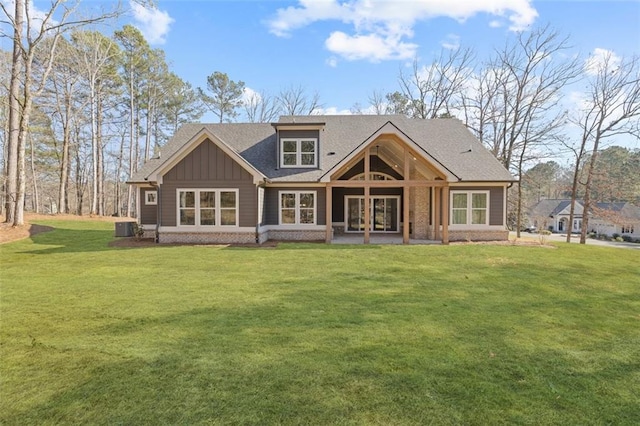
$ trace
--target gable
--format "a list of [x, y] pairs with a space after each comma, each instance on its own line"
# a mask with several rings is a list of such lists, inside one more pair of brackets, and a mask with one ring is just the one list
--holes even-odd
[[226, 153], [217, 145], [207, 138], [197, 146], [188, 154], [174, 166], [163, 175], [163, 179], [169, 181], [248, 181], [252, 180], [252, 175], [239, 164], [239, 163]]

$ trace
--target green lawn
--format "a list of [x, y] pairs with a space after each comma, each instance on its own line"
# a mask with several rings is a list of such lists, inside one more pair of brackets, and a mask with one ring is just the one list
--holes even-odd
[[0, 425], [50, 424], [481, 424], [640, 425], [640, 260], [637, 251], [561, 244], [555, 248], [477, 245], [425, 246], [330, 246], [319, 244], [282, 244], [274, 249], [229, 248], [208, 246], [161, 246], [131, 249], [107, 247], [113, 235], [112, 223], [49, 221], [57, 230], [1, 246]]

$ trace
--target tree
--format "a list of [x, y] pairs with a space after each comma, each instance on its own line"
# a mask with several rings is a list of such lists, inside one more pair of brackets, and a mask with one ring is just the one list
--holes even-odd
[[90, 214], [104, 215], [104, 201], [103, 176], [104, 164], [103, 160], [102, 139], [103, 102], [109, 81], [116, 80], [116, 59], [120, 54], [117, 44], [111, 39], [98, 32], [92, 31], [74, 32], [71, 38], [78, 56], [78, 74], [82, 76], [88, 89], [87, 101], [89, 105], [90, 129], [91, 127], [92, 191]]
[[184, 81], [174, 73], [169, 73], [164, 83], [165, 97], [165, 102], [163, 105], [163, 115], [167, 122], [167, 126], [173, 135], [181, 124], [198, 120], [204, 115], [204, 109], [197, 94], [193, 89], [190, 83]]
[[466, 48], [458, 48], [453, 50], [443, 49], [438, 57], [427, 67], [420, 68], [417, 60], [414, 60], [411, 75], [400, 73], [399, 80], [403, 96], [410, 101], [410, 108], [408, 112], [415, 118], [430, 119], [436, 118], [443, 113], [449, 113], [458, 107], [463, 88], [472, 70], [471, 65], [473, 58], [472, 50]]
[[309, 97], [304, 88], [300, 86], [291, 86], [281, 90], [277, 97], [277, 100], [282, 113], [286, 115], [313, 115], [318, 109], [322, 108], [320, 101], [320, 95], [316, 92]]
[[244, 103], [244, 108], [249, 122], [256, 123], [262, 123], [275, 121], [278, 117], [279, 111], [277, 99], [264, 92], [259, 93], [255, 92], [251, 92]]
[[519, 33], [514, 43], [508, 42], [503, 49], [499, 50], [489, 64], [489, 71], [485, 71], [476, 81], [480, 89], [477, 93], [478, 98], [474, 101], [464, 101], [462, 105], [478, 109], [464, 116], [478, 118], [482, 121], [470, 124], [484, 143], [491, 137], [489, 147], [506, 168], [514, 172], [518, 179], [516, 202], [515, 206], [518, 237], [521, 228], [522, 210], [522, 177], [526, 164], [541, 157], [545, 148], [562, 140], [566, 114], [560, 107], [561, 91], [566, 85], [576, 79], [579, 74], [578, 62], [574, 59], [564, 59], [563, 53], [569, 48], [568, 39], [547, 26], [527, 33]]
[[[580, 244], [585, 244], [588, 227], [592, 198], [591, 194], [600, 147], [607, 139], [615, 136], [624, 135], [640, 136], [640, 58], [635, 56], [629, 59], [615, 57], [612, 52], [607, 52], [600, 60], [590, 61], [586, 70], [587, 76], [587, 90], [585, 102], [585, 106], [572, 121], [580, 130], [581, 135], [579, 146], [579, 152], [591, 152], [589, 160], [586, 166], [586, 181], [584, 185], [583, 217], [580, 240]], [[581, 162], [577, 161], [574, 176], [574, 191], [570, 214], [570, 220], [572, 222], [576, 195], [578, 170]], [[566, 239], [570, 243], [570, 234]]]
[[[56, 56], [56, 50], [60, 39], [64, 33], [72, 29], [110, 19], [118, 15], [118, 11], [108, 12], [94, 18], [75, 18], [74, 13], [78, 3], [69, 6], [62, 0], [52, 0], [48, 11], [44, 12], [37, 26], [31, 18], [31, 3], [23, 0], [14, 0], [15, 10], [11, 14], [1, 2], [0, 7], [13, 31], [13, 51], [10, 90], [9, 147], [6, 222], [12, 222], [14, 226], [23, 225], [24, 221], [25, 179], [25, 159], [26, 141], [31, 111], [33, 106], [33, 99], [41, 93]], [[47, 45], [47, 52], [39, 81], [33, 81], [33, 64], [36, 53], [46, 39]]]
[[239, 115], [236, 110], [242, 105], [242, 97], [244, 90], [246, 84], [242, 81], [237, 81], [230, 80], [227, 74], [217, 71], [207, 77], [207, 89], [211, 92], [211, 96], [202, 89], [198, 87], [198, 91], [203, 102], [218, 118], [220, 123], [226, 122], [230, 122]]
[[[131, 25], [125, 25], [122, 30], [116, 31], [114, 35], [122, 50], [121, 76], [126, 85], [125, 91], [127, 98], [126, 114], [129, 119], [129, 177], [137, 170], [139, 154], [138, 142], [140, 134], [140, 113], [143, 94], [149, 67], [149, 57], [151, 49], [140, 31]], [[131, 216], [133, 211], [134, 193], [130, 185], [127, 194], [127, 207], [126, 212], [127, 216]]]

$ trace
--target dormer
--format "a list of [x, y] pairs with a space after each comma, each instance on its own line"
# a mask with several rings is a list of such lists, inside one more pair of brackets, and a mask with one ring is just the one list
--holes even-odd
[[296, 119], [300, 119], [303, 117], [282, 117], [279, 122], [271, 124], [276, 129], [277, 141], [277, 160], [278, 168], [305, 169], [317, 169], [321, 167], [320, 163], [321, 131], [325, 127], [325, 122], [296, 122]]

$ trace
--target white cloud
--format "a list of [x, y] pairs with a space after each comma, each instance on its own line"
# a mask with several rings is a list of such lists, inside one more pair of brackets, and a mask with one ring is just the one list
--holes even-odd
[[367, 59], [373, 62], [379, 62], [383, 60], [396, 59], [407, 59], [414, 56], [417, 48], [416, 44], [400, 42], [399, 38], [395, 37], [385, 37], [377, 34], [359, 35], [351, 36], [339, 31], [332, 33], [325, 42], [326, 49], [343, 57], [348, 60], [354, 60]]
[[460, 46], [460, 36], [453, 34], [448, 34], [445, 40], [441, 41], [441, 46], [446, 49], [451, 50], [455, 50], [459, 48]]
[[330, 107], [326, 108], [318, 108], [314, 111], [314, 115], [351, 115], [353, 114], [351, 110], [346, 109], [339, 109], [336, 107]]
[[334, 68], [337, 67], [338, 63], [338, 60], [334, 55], [326, 60], [326, 64], [330, 67]]
[[[537, 11], [531, 6], [531, 0], [415, 0], [403, 2], [383, 0], [300, 0], [298, 5], [279, 9], [268, 24], [271, 33], [281, 37], [289, 36], [297, 29], [322, 21], [338, 21], [353, 27], [349, 35], [343, 31], [333, 31], [325, 42], [327, 49], [349, 60], [367, 59], [373, 61], [393, 59], [402, 59], [414, 54], [417, 45], [408, 42], [413, 36], [413, 27], [417, 22], [440, 17], [447, 17], [462, 22], [475, 15], [483, 13], [511, 22], [509, 29], [513, 31], [522, 31], [534, 22], [538, 15]], [[499, 19], [490, 21], [489, 26], [501, 25]], [[384, 53], [377, 53], [376, 48], [382, 48]]]
[[140, 4], [132, 1], [129, 2], [135, 21], [137, 21], [137, 25], [147, 41], [151, 44], [162, 44], [166, 41], [166, 37], [169, 31], [171, 25], [174, 21], [166, 11], [162, 11], [155, 8], [146, 8]]
[[611, 70], [616, 69], [620, 64], [622, 58], [615, 54], [615, 52], [601, 48], [595, 48], [593, 52], [589, 56], [585, 62], [584, 68], [586, 73], [589, 75], [596, 75], [601, 68], [605, 67]]
[[[49, 29], [54, 26], [60, 23], [53, 18], [50, 10], [40, 10], [34, 5], [33, 0], [30, 0], [24, 3], [23, 17], [26, 21], [28, 15], [29, 19], [29, 26], [33, 37], [36, 37], [42, 30], [45, 19], [48, 18], [45, 30]], [[11, 16], [11, 20], [14, 20], [15, 6], [15, 0], [0, 0], [6, 10]], [[47, 14], [51, 15], [47, 18]], [[3, 16], [1, 20], [5, 20]], [[0, 16], [4, 15], [2, 12]], [[26, 27], [26, 22], [25, 23], [25, 29]], [[1, 30], [0, 34], [2, 34]]]

